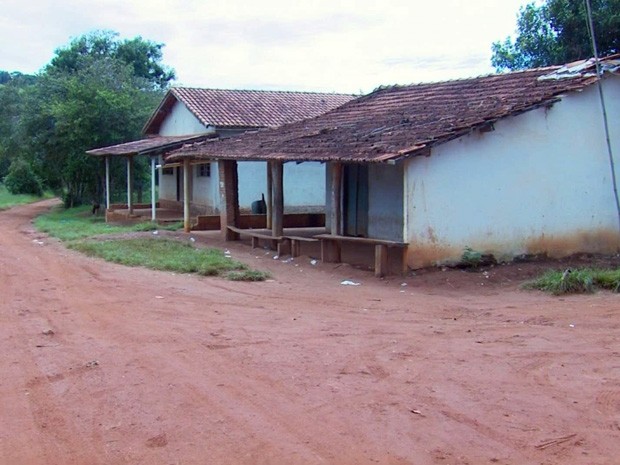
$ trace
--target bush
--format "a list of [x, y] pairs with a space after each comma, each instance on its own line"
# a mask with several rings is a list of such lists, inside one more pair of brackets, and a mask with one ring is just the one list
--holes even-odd
[[15, 195], [20, 194], [31, 194], [39, 196], [43, 196], [43, 189], [42, 182], [28, 162], [20, 159], [16, 159], [10, 165], [7, 176], [5, 178], [4, 183], [7, 189], [10, 193]]

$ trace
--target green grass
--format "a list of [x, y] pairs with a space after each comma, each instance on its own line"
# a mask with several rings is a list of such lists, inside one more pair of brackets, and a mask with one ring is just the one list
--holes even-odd
[[0, 210], [4, 210], [15, 206], [34, 202], [52, 197], [52, 194], [48, 193], [44, 194], [44, 196], [40, 197], [33, 195], [22, 194], [14, 195], [8, 192], [4, 184], [0, 183]]
[[[263, 281], [270, 276], [266, 273], [250, 269], [245, 265], [228, 258], [219, 250], [197, 248], [192, 245], [178, 241], [162, 238], [105, 239], [105, 235], [112, 234], [158, 230], [177, 230], [183, 227], [182, 223], [174, 223], [162, 226], [149, 222], [126, 226], [107, 224], [102, 216], [93, 216], [88, 205], [71, 209], [57, 208], [35, 219], [35, 226], [40, 230], [67, 243], [69, 248], [113, 262], [129, 266], [142, 266], [153, 269], [183, 273], [195, 273], [206, 276], [221, 276], [231, 280]], [[99, 241], [89, 240], [95, 236], [99, 236]]]
[[127, 239], [103, 241], [79, 241], [70, 243], [69, 247], [91, 256], [99, 257], [112, 262], [130, 266], [142, 266], [153, 269], [183, 273], [195, 273], [206, 276], [222, 276], [234, 280], [266, 280], [267, 274], [250, 270], [247, 266], [224, 256], [223, 252], [213, 249], [200, 249], [181, 242], [162, 238], [139, 238], [137, 239]]
[[602, 289], [610, 290], [614, 292], [620, 292], [620, 269], [603, 269], [582, 268], [569, 271], [548, 271], [536, 279], [526, 283], [522, 286], [527, 289], [538, 289], [556, 295], [575, 293], [591, 293], [597, 290]]
[[[63, 241], [70, 241], [87, 238], [97, 235], [119, 233], [139, 230], [146, 231], [146, 226], [142, 225], [122, 226], [107, 224], [103, 216], [92, 216], [90, 206], [82, 206], [70, 209], [56, 208], [49, 212], [36, 218], [34, 224], [40, 230]], [[149, 227], [154, 228], [156, 226], [149, 223]]]

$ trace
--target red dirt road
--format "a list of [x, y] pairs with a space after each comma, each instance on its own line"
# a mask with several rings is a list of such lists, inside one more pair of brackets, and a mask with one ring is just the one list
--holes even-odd
[[[286, 264], [241, 244], [226, 244], [234, 257], [271, 271], [275, 279], [265, 283], [244, 283], [128, 268], [84, 257], [35, 232], [29, 220], [50, 205], [49, 201], [0, 213], [0, 465], [142, 464], [353, 464], [620, 464], [620, 298], [610, 293], [559, 298], [518, 290], [512, 267], [498, 267], [487, 274], [450, 271], [379, 280], [369, 273], [344, 266], [312, 265], [307, 257]], [[363, 283], [359, 286], [340, 285], [344, 279]]]

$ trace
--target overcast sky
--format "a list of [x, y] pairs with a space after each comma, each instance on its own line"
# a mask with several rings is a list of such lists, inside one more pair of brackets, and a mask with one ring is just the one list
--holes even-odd
[[0, 70], [35, 73], [50, 61], [57, 47], [67, 45], [71, 39], [97, 29], [115, 30], [125, 39], [138, 36], [165, 44], [164, 63], [176, 69], [178, 85], [215, 88], [289, 90], [365, 93], [380, 85], [425, 82], [488, 74], [493, 71], [490, 63], [491, 43], [514, 33], [519, 7], [529, 2], [525, 0], [303, 0], [95, 0], [3, 0], [0, 15]]

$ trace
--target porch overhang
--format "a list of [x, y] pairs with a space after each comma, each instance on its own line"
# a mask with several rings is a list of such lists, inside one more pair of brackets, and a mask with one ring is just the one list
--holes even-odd
[[213, 132], [208, 134], [177, 136], [155, 136], [120, 144], [89, 150], [86, 153], [93, 156], [112, 156], [157, 155], [181, 148], [186, 144], [201, 142], [214, 137], [218, 137]]

